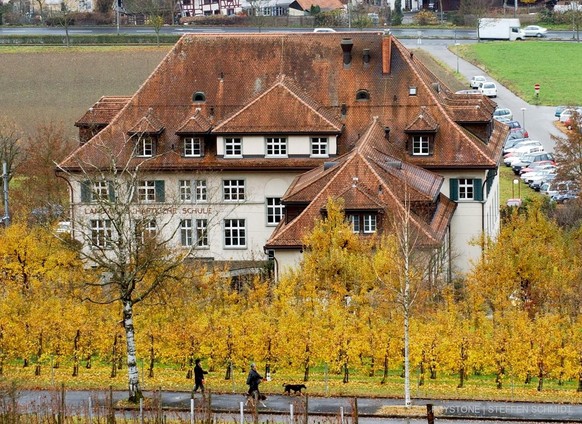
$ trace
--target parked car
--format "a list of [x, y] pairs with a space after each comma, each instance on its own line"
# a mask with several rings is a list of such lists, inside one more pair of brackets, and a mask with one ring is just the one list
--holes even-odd
[[582, 116], [582, 108], [566, 108], [561, 112], [560, 117], [560, 122], [564, 123], [568, 120], [576, 113], [577, 113]]
[[541, 171], [529, 175], [529, 176], [525, 175], [525, 174], [520, 177], [524, 183], [530, 186], [535, 182], [540, 182], [544, 180], [549, 176], [552, 175], [556, 176], [556, 169], [549, 169]]
[[[556, 165], [554, 161], [552, 160], [540, 160], [542, 161], [532, 162], [528, 165], [522, 167], [518, 169], [518, 174], [520, 175], [527, 172], [530, 172], [542, 169], [549, 168], [550, 166], [555, 167]], [[522, 162], [520, 161], [520, 163], [524, 163]], [[520, 164], [515, 164], [518, 165]]]
[[529, 134], [527, 130], [523, 128], [511, 128], [510, 131], [510, 133], [508, 137], [515, 138], [528, 138], [529, 136]]
[[515, 174], [523, 174], [522, 170], [527, 167], [536, 163], [541, 164], [534, 167], [535, 168], [542, 168], [546, 166], [555, 166], [553, 154], [549, 152], [538, 152], [528, 155], [524, 156], [521, 160], [513, 165], [512, 169]]
[[316, 33], [334, 33], [337, 31], [331, 28], [314, 28], [313, 32]]
[[541, 193], [548, 196], [551, 198], [562, 192], [562, 193], [573, 189], [577, 189], [576, 184], [571, 181], [562, 181], [558, 182], [554, 181], [550, 181], [541, 185], [540, 192]]
[[[536, 140], [529, 139], [525, 139], [522, 141], [517, 143], [512, 147], [505, 149], [505, 155], [518, 151], [525, 151], [525, 147], [535, 146], [539, 146], [542, 147], [542, 143], [540, 141]], [[530, 152], [533, 153], [535, 152]]]
[[506, 154], [503, 160], [505, 165], [511, 167], [515, 163], [516, 163], [524, 156], [530, 153], [538, 152], [543, 150], [543, 146], [524, 146], [518, 150], [510, 153]]
[[541, 191], [541, 187], [545, 184], [549, 184], [550, 183], [557, 177], [554, 173], [553, 175], [549, 175], [545, 178], [542, 180], [536, 181], [531, 183], [530, 186], [531, 188], [536, 191]]
[[545, 37], [547, 34], [547, 28], [535, 25], [528, 25], [530, 26], [526, 26], [523, 30], [525, 36], [528, 37]]
[[497, 97], [497, 88], [495, 83], [491, 82], [483, 82], [478, 90], [484, 95], [488, 97]]
[[564, 106], [557, 106], [555, 110], [554, 116], [559, 119], [560, 118], [560, 114], [568, 107]]
[[525, 141], [532, 140], [528, 138], [507, 138], [503, 148], [503, 152], [504, 156], [507, 152], [508, 154], [507, 150], [516, 146], [516, 145]]
[[567, 203], [578, 198], [579, 194], [579, 190], [577, 189], [571, 189], [557, 194], [551, 197], [551, 199], [557, 203], [562, 204]]
[[500, 118], [504, 118], [509, 120], [510, 122], [513, 118], [513, 115], [511, 110], [508, 108], [498, 108], [494, 111], [493, 116], [494, 118], [499, 120]]
[[470, 87], [474, 89], [478, 89], [479, 88], [479, 84], [482, 83], [486, 82], [486, 78], [483, 76], [477, 75], [479, 76], [473, 76], [470, 81]]
[[507, 123], [507, 124], [510, 128], [514, 129], [515, 128], [522, 128], [522, 127], [519, 121], [515, 120], [512, 120]]

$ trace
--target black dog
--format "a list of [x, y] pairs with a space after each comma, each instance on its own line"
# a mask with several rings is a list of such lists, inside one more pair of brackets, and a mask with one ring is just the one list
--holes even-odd
[[298, 394], [302, 395], [302, 389], [306, 389], [307, 387], [303, 384], [283, 384], [284, 390], [284, 394], [286, 395], [290, 395], [293, 390], [294, 394]]

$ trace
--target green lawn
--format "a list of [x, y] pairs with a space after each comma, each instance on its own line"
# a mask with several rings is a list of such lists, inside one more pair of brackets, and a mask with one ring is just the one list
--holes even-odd
[[[582, 67], [582, 43], [529, 40], [522, 42], [489, 42], [458, 46], [460, 56], [481, 68], [505, 86], [529, 103], [555, 106], [560, 105], [582, 105], [582, 79], [580, 75]], [[537, 100], [534, 91], [534, 84], [540, 84], [540, 94]]]

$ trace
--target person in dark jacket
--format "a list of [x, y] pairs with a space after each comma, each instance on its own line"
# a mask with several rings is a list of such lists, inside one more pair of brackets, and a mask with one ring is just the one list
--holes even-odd
[[201, 389], [201, 393], [204, 393], [204, 381], [205, 383], [204, 375], [209, 373], [207, 371], [203, 370], [203, 369], [200, 363], [201, 362], [200, 358], [195, 360], [194, 375], [194, 379], [195, 385], [192, 393], [196, 393], [199, 388]]
[[256, 365], [253, 363], [249, 372], [246, 383], [249, 387], [248, 396], [252, 397], [256, 400], [262, 401], [267, 398], [260, 394], [259, 388], [259, 384], [262, 382], [263, 378], [256, 369]]

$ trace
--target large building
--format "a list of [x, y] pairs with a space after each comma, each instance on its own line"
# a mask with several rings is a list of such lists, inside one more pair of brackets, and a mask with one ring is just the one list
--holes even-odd
[[353, 230], [365, 236], [389, 231], [395, 212], [408, 208], [425, 246], [440, 252], [450, 272], [466, 272], [481, 253], [479, 244], [471, 243], [483, 234], [494, 238], [499, 229], [498, 165], [507, 127], [492, 119], [495, 103], [483, 96], [454, 94], [391, 34], [360, 31], [343, 33], [184, 35], [132, 98], [103, 98], [78, 121], [82, 144], [58, 166], [71, 185], [73, 234], [88, 245], [104, 245], [104, 236], [112, 233], [107, 215], [94, 204], [113, 195], [112, 157], [117, 168], [140, 169], [132, 199], [136, 214], [149, 222], [150, 231], [163, 231], [177, 248], [191, 249], [194, 256], [210, 261], [251, 261], [275, 259], [278, 273], [296, 264], [301, 256], [303, 236], [312, 228], [315, 218], [325, 213], [326, 198], [341, 198]]

